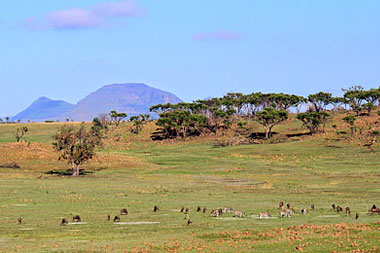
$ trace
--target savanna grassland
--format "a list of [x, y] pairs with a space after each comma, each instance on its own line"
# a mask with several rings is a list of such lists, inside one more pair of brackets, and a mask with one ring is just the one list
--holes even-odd
[[[21, 168], [0, 168], [0, 250], [7, 252], [19, 251], [24, 252], [54, 251], [61, 252], [90, 252], [125, 251], [142, 252], [165, 251], [233, 252], [238, 251], [278, 252], [305, 251], [380, 251], [380, 215], [368, 215], [368, 209], [374, 204], [380, 205], [380, 186], [379, 149], [375, 147], [369, 148], [357, 145], [336, 134], [337, 129], [350, 129], [338, 119], [339, 115], [335, 117], [338, 127], [332, 128], [333, 121], [327, 122], [326, 133], [313, 136], [301, 134], [307, 131], [293, 118], [273, 129], [280, 133], [271, 140], [257, 145], [241, 145], [222, 147], [214, 145], [217, 141], [233, 138], [227, 134], [223, 136], [195, 137], [184, 140], [152, 141], [149, 135], [155, 128], [153, 123], [147, 126], [139, 136], [128, 132], [129, 123], [122, 123], [120, 127], [110, 129], [109, 137], [94, 159], [82, 167], [93, 173], [79, 177], [48, 175], [47, 171], [69, 169], [67, 163], [58, 160], [58, 155], [52, 147], [52, 136], [63, 123], [27, 124], [29, 131], [24, 142], [16, 143], [13, 134], [18, 124], [0, 124], [0, 164], [16, 162]], [[209, 210], [226, 206], [245, 211], [247, 218], [234, 218], [232, 214], [225, 214], [218, 218], [209, 217]], [[296, 214], [290, 218], [279, 218], [278, 204], [282, 200], [296, 209]], [[83, 224], [60, 226], [61, 219], [65, 217], [71, 221], [72, 215], [81, 215]], [[121, 223], [107, 222], [107, 215], [116, 216], [122, 208], [127, 208], [130, 214], [121, 217]], [[351, 217], [334, 211], [331, 207], [332, 203], [351, 208]], [[189, 208], [192, 224], [187, 226], [184, 214], [179, 211], [182, 206]], [[258, 212], [271, 212], [273, 219], [257, 219]], [[304, 215], [299, 214], [302, 208], [310, 209], [312, 203], [317, 208]], [[197, 206], [207, 207], [208, 213], [196, 212]], [[153, 205], [159, 206], [160, 212], [153, 213]], [[17, 217], [22, 217], [23, 224], [17, 224]], [[359, 213], [359, 219], [355, 220], [355, 213]]]

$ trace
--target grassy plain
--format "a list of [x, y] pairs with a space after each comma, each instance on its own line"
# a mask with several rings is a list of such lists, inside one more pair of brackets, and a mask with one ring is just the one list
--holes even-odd
[[[380, 216], [367, 214], [368, 209], [374, 204], [380, 205], [380, 184], [379, 151], [349, 144], [331, 133], [336, 130], [328, 129], [327, 134], [314, 137], [307, 136], [291, 138], [284, 142], [222, 147], [213, 146], [216, 138], [226, 139], [230, 136], [158, 142], [151, 141], [149, 135], [155, 126], [149, 125], [139, 137], [128, 132], [128, 122], [110, 133], [110, 138], [94, 160], [83, 166], [94, 173], [78, 178], [48, 175], [44, 173], [50, 170], [67, 168], [67, 164], [57, 160], [57, 155], [51, 145], [51, 137], [62, 123], [30, 124], [26, 142], [16, 143], [13, 134], [18, 125], [0, 124], [0, 164], [15, 162], [20, 165], [20, 169], [0, 168], [0, 250], [7, 252], [19, 251], [26, 252], [55, 251], [59, 252], [156, 251], [232, 252], [239, 251], [277, 252], [306, 251], [380, 251]], [[245, 211], [247, 218], [234, 218], [230, 213], [218, 218], [208, 217], [209, 210], [225, 206]], [[289, 218], [278, 219], [278, 204], [281, 200], [296, 208], [297, 214]], [[276, 129], [280, 132], [300, 133], [304, 131], [296, 121], [290, 121]], [[70, 218], [78, 213], [85, 224], [59, 226], [62, 217]], [[129, 216], [121, 216], [121, 223], [115, 224], [106, 220], [106, 215], [117, 215], [121, 208], [128, 208]], [[332, 203], [351, 207], [352, 215], [347, 217], [331, 210]], [[190, 218], [194, 223], [187, 227], [184, 215], [179, 210], [182, 206], [190, 208]], [[270, 212], [274, 217], [270, 219], [258, 219], [257, 214], [264, 211]], [[317, 209], [304, 215], [299, 214], [301, 208], [308, 208], [314, 203]], [[195, 212], [197, 206], [207, 207], [207, 214]], [[17, 225], [17, 217], [23, 217], [23, 225]], [[158, 205], [161, 211], [153, 213], [153, 205]], [[132, 224], [135, 222], [152, 222], [152, 224]], [[359, 220], [354, 219], [355, 212], [360, 214]]]

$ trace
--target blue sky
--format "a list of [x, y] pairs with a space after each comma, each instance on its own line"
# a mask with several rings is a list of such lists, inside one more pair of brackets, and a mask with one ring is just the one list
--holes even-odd
[[0, 85], [1, 89], [0, 116], [15, 115], [40, 96], [47, 96], [53, 99], [61, 99], [74, 103], [104, 85], [114, 83], [139, 82], [174, 93], [186, 101], [213, 96], [220, 96], [230, 91], [248, 93], [256, 91], [271, 92], [285, 92], [304, 95], [323, 90], [340, 96], [340, 89], [359, 84], [367, 88], [380, 86], [380, 1], [334, 0], [193, 0], [189, 1], [169, 0], [16, 0], [4, 0], [0, 9]]

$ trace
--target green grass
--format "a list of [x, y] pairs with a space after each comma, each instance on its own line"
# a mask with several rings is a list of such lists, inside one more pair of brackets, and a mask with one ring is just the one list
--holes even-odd
[[[211, 140], [200, 141], [193, 139], [186, 141], [155, 143], [149, 140], [149, 130], [137, 137], [127, 132], [128, 124], [113, 132], [109, 136], [122, 135], [120, 142], [112, 141], [99, 151], [100, 161], [87, 164], [86, 169], [93, 170], [102, 166], [106, 169], [78, 178], [44, 175], [40, 179], [41, 173], [54, 169], [68, 167], [65, 163], [57, 161], [53, 150], [48, 149], [51, 138], [60, 124], [30, 124], [27, 140], [42, 145], [29, 147], [13, 145], [12, 133], [18, 125], [0, 125], [0, 163], [5, 163], [8, 158], [20, 164], [22, 169], [0, 169], [0, 250], [11, 251], [19, 250], [25, 252], [50, 251], [66, 252], [79, 251], [101, 252], [145, 249], [155, 251], [175, 250], [232, 252], [237, 250], [258, 251], [294, 251], [296, 247], [311, 251], [347, 251], [357, 249], [374, 250], [379, 243], [379, 215], [369, 215], [365, 212], [374, 204], [379, 205], [379, 152], [321, 136], [313, 138], [307, 137], [297, 141], [272, 144], [214, 147]], [[278, 204], [281, 200], [290, 204], [298, 211], [315, 203], [316, 210], [305, 215], [296, 215], [290, 218], [278, 219]], [[231, 214], [225, 214], [220, 220], [207, 216], [211, 209], [224, 206], [245, 211], [247, 218], [233, 218]], [[106, 221], [106, 215], [117, 215], [121, 208], [128, 208], [129, 216], [121, 216], [121, 222], [138, 222], [143, 221], [160, 223], [142, 225], [116, 224]], [[62, 217], [70, 218], [78, 213], [86, 224], [59, 226]], [[332, 203], [351, 208], [353, 215], [346, 217], [331, 210]], [[178, 211], [182, 206], [189, 207], [192, 224], [187, 226], [183, 214]], [[257, 213], [269, 211], [275, 218], [267, 220], [256, 219]], [[207, 206], [207, 214], [194, 212], [197, 206]], [[153, 205], [159, 205], [159, 213], [153, 213]], [[17, 217], [23, 217], [23, 225], [17, 225]], [[359, 220], [353, 219], [356, 212], [360, 214]], [[38, 156], [32, 156], [38, 148]]]

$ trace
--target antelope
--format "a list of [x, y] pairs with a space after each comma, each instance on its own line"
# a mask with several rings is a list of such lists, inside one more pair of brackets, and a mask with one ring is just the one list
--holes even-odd
[[282, 201], [279, 203], [279, 209], [283, 208], [284, 204]]
[[212, 217], [219, 217], [220, 214], [218, 210], [216, 209], [211, 211], [209, 216]]
[[123, 215], [128, 215], [128, 212], [126, 208], [122, 208], [124, 209], [121, 209], [120, 214]]
[[183, 212], [184, 212], [184, 207], [182, 207], [180, 211]]
[[79, 215], [77, 215], [73, 216], [73, 220], [72, 218], [73, 222], [81, 222], [81, 219]]
[[259, 213], [258, 217], [261, 219], [262, 218], [268, 218], [272, 217], [271, 214], [270, 214], [267, 212], [263, 212]]
[[63, 218], [61, 221], [60, 226], [63, 226], [68, 225], [68, 222], [66, 218]]
[[304, 207], [301, 211], [302, 216], [303, 215], [307, 213], [307, 211]]
[[289, 218], [291, 217], [290, 213], [286, 211], [281, 211], [280, 214], [280, 218], [282, 218], [286, 216]]
[[242, 218], [246, 216], [246, 215], [243, 211], [237, 210], [236, 212], [235, 210], [234, 217], [238, 217]]
[[314, 211], [315, 209], [315, 207], [313, 203], [311, 206], [311, 210]]
[[346, 216], [350, 216], [351, 215], [350, 208], [348, 207], [345, 208]]
[[114, 217], [113, 222], [120, 222], [120, 215], [119, 217], [118, 215]]
[[332, 210], [333, 208], [335, 211], [336, 207], [336, 206], [333, 202], [332, 206]]
[[18, 224], [22, 224], [22, 218], [20, 216], [18, 219]]
[[188, 219], [187, 224], [188, 226], [193, 223], [192, 222], [190, 219], [189, 219]]
[[224, 213], [229, 213], [233, 212], [233, 209], [230, 207], [224, 207], [222, 211]]
[[356, 213], [355, 217], [356, 221], [359, 217], [359, 213]]
[[155, 212], [159, 211], [159, 207], [158, 206], [154, 206], [153, 212]]
[[107, 221], [110, 221], [111, 217], [108, 213], [107, 217]]
[[206, 209], [207, 210], [205, 206], [202, 211], [204, 212], [202, 213], [206, 213]]
[[201, 211], [201, 207], [199, 205], [196, 210], [196, 212], [200, 212]]

